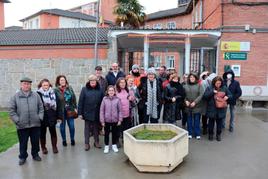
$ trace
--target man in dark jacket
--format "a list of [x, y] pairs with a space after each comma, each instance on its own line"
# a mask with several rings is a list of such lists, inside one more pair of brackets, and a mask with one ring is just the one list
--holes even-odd
[[19, 149], [20, 153], [19, 158], [19, 165], [23, 165], [25, 163], [28, 156], [27, 152], [28, 140], [30, 137], [32, 148], [31, 153], [34, 160], [37, 161], [42, 161], [38, 153], [40, 149], [39, 146], [41, 120], [43, 120], [44, 111], [43, 104], [39, 95], [35, 92], [31, 91], [31, 86], [32, 80], [26, 77], [25, 77], [20, 80], [21, 84], [21, 89], [11, 98], [10, 102], [10, 106], [9, 110], [11, 119], [15, 123], [19, 140]]
[[[242, 94], [242, 89], [241, 91], [240, 83], [236, 80], [235, 79], [235, 75], [233, 71], [232, 70], [228, 70], [223, 74], [224, 84], [226, 86], [227, 86], [232, 95], [232, 98], [228, 99], [228, 101], [230, 112], [230, 116], [229, 131], [232, 132], [233, 132], [234, 128], [234, 116], [236, 101]], [[226, 119], [224, 119], [223, 122], [223, 128], [225, 128], [225, 123]]]
[[125, 77], [125, 75], [121, 70], [120, 72], [119, 67], [117, 63], [113, 63], [112, 66], [112, 71], [108, 72], [108, 75], [107, 73], [106, 78], [108, 85], [113, 85], [113, 86], [115, 85], [117, 80], [121, 77]]

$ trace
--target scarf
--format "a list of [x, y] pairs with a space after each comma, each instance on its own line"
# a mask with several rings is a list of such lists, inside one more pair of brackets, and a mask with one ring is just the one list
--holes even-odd
[[230, 80], [232, 79], [227, 79], [227, 87], [229, 88], [230, 85], [232, 81]]
[[152, 118], [156, 119], [158, 118], [157, 107], [158, 103], [157, 102], [157, 93], [156, 80], [153, 81], [153, 85], [151, 86], [149, 79], [147, 79], [147, 104], [146, 102], [147, 108], [147, 115], [148, 115]]
[[54, 92], [52, 88], [51, 87], [46, 91], [45, 92], [42, 88], [38, 89], [38, 93], [39, 91], [42, 95], [42, 99], [46, 110], [51, 109], [56, 110], [56, 97]]

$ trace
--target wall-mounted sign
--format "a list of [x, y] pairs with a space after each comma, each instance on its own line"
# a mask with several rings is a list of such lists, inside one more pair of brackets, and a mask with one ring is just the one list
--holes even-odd
[[228, 42], [224, 41], [222, 42], [221, 43], [221, 50], [224, 51], [250, 51], [250, 42]]
[[233, 71], [236, 77], [240, 77], [241, 70], [241, 66], [239, 65], [232, 65], [231, 68]]
[[224, 55], [224, 59], [227, 60], [247, 60], [247, 53], [245, 52], [225, 52]]

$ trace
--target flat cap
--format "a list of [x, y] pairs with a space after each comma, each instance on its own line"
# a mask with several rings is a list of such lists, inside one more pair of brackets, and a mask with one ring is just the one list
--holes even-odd
[[21, 78], [20, 82], [27, 82], [32, 83], [32, 80], [31, 79], [27, 77], [22, 77], [24, 78]]

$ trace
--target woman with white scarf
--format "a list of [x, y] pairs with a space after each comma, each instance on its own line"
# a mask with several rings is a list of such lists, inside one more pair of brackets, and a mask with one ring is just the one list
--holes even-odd
[[138, 116], [140, 117], [140, 123], [148, 123], [150, 120], [150, 123], [158, 123], [158, 120], [160, 115], [161, 107], [160, 103], [162, 102], [162, 91], [161, 84], [157, 78], [156, 77], [156, 73], [154, 69], [155, 68], [149, 68], [147, 71], [147, 76], [141, 78], [141, 83], [138, 88], [141, 98], [141, 100], [139, 104], [139, 110], [142, 110], [142, 116]]
[[38, 86], [38, 90], [37, 92], [40, 96], [44, 106], [44, 118], [41, 124], [41, 132], [40, 139], [41, 147], [43, 154], [47, 154], [48, 152], [47, 148], [46, 147], [46, 131], [48, 126], [50, 133], [53, 153], [58, 153], [57, 144], [56, 124], [57, 122], [57, 113], [56, 96], [52, 88], [52, 86], [48, 79], [44, 79], [42, 80], [41, 80]]

